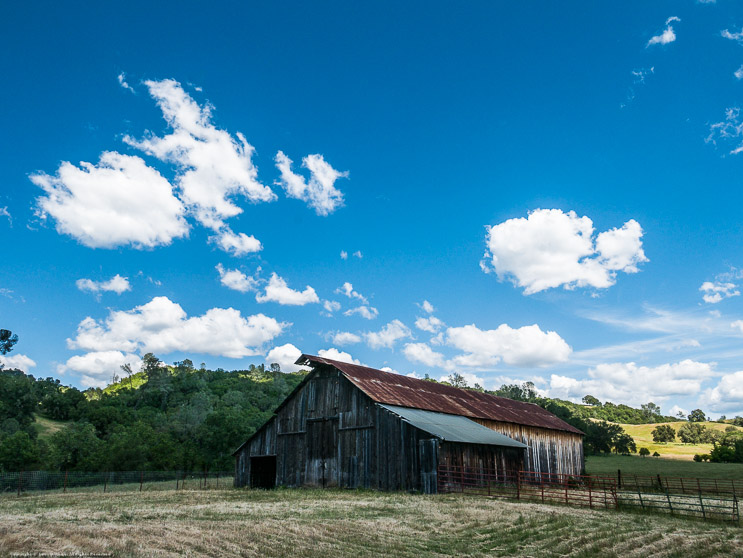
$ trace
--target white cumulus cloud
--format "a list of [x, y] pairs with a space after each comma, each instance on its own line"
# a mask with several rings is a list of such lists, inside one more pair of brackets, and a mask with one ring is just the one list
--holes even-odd
[[651, 37], [646, 46], [647, 47], [658, 44], [665, 45], [675, 41], [676, 37], [672, 23], [681, 21], [679, 17], [673, 16], [666, 19], [666, 28], [658, 35]]
[[74, 356], [68, 359], [66, 363], [58, 368], [58, 372], [63, 374], [70, 370], [81, 375], [81, 384], [86, 387], [104, 387], [110, 383], [114, 375], [121, 377], [125, 376], [120, 366], [127, 364], [131, 365], [133, 373], [139, 371], [141, 360], [137, 355], [127, 354], [114, 350], [91, 352], [84, 355]]
[[732, 32], [727, 29], [721, 31], [721, 36], [727, 39], [743, 42], [743, 27], [740, 32]]
[[408, 361], [421, 363], [430, 367], [445, 367], [445, 358], [443, 354], [435, 351], [425, 343], [409, 343], [404, 346], [403, 352]]
[[338, 294], [342, 294], [350, 298], [358, 300], [364, 304], [368, 304], [367, 298], [362, 295], [358, 292], [354, 290], [353, 286], [350, 282], [346, 282], [334, 292]]
[[409, 328], [399, 320], [395, 319], [387, 324], [377, 332], [368, 332], [363, 335], [369, 347], [373, 349], [386, 348], [392, 348], [396, 341], [412, 336]]
[[544, 366], [567, 361], [572, 351], [569, 345], [554, 331], [543, 332], [537, 324], [514, 329], [506, 324], [502, 324], [494, 330], [482, 330], [473, 324], [461, 327], [448, 328], [446, 334], [446, 344], [465, 352], [451, 359], [452, 365], [479, 368], [493, 367], [501, 361], [509, 365], [524, 367]]
[[419, 306], [422, 310], [429, 314], [434, 313], [435, 309], [431, 303], [427, 300], [424, 300]]
[[378, 315], [378, 310], [374, 307], [369, 306], [365, 305], [361, 305], [361, 306], [347, 310], [343, 315], [350, 316], [357, 314], [366, 319], [369, 320], [375, 319]]
[[578, 217], [573, 210], [566, 213], [558, 209], [536, 209], [526, 218], [514, 218], [487, 229], [487, 250], [481, 266], [485, 271], [494, 270], [501, 279], [508, 277], [528, 294], [562, 286], [567, 289], [578, 287], [607, 288], [616, 283], [616, 272], [638, 273], [638, 264], [648, 261], [642, 249], [642, 227], [634, 220], [627, 221], [622, 227], [603, 232], [593, 238], [594, 231], [593, 222], [587, 217]]
[[95, 281], [85, 278], [80, 279], [76, 281], [76, 285], [79, 290], [95, 293], [104, 292], [114, 292], [120, 295], [124, 292], [131, 290], [131, 287], [128, 279], [117, 274], [107, 281]]
[[318, 356], [329, 359], [344, 362], [360, 365], [361, 364], [359, 360], [353, 358], [349, 353], [341, 351], [335, 348], [331, 348], [326, 350], [318, 350]]
[[251, 276], [249, 276], [236, 269], [225, 269], [221, 263], [216, 266], [216, 268], [220, 276], [221, 284], [233, 290], [241, 292], [247, 292], [256, 291], [259, 284], [257, 280]]
[[706, 379], [713, 377], [714, 373], [710, 364], [689, 360], [685, 360], [677, 363], [654, 366], [638, 366], [635, 362], [601, 364], [589, 370], [587, 379], [578, 379], [552, 374], [550, 382], [549, 392], [551, 396], [578, 401], [587, 393], [603, 400], [620, 401], [627, 404], [636, 406], [651, 401], [658, 403], [666, 400], [672, 396], [690, 396], [700, 393], [702, 382]]
[[0, 355], [0, 365], [2, 365], [6, 368], [17, 369], [27, 372], [32, 368], [36, 366], [36, 362], [25, 354], [14, 354], [12, 355]]
[[234, 139], [230, 133], [213, 126], [210, 105], [199, 106], [176, 80], [166, 79], [161, 81], [144, 81], [151, 95], [155, 100], [172, 132], [162, 137], [149, 133], [141, 141], [125, 135], [124, 142], [161, 160], [174, 164], [178, 170], [176, 181], [184, 202], [188, 205], [198, 221], [210, 228], [218, 231], [224, 224], [224, 220], [242, 213], [242, 209], [230, 200], [232, 196], [242, 195], [252, 202], [268, 202], [277, 198], [272, 190], [258, 181], [256, 168], [252, 161], [254, 149], [239, 131]]
[[743, 414], [743, 371], [738, 371], [733, 373], [723, 375], [716, 386], [705, 391], [700, 399], [700, 403], [714, 412], [732, 412], [736, 414]]
[[420, 330], [429, 332], [435, 334], [439, 332], [441, 328], [445, 325], [442, 321], [434, 316], [427, 317], [418, 317], [415, 322], [415, 326]]
[[177, 351], [237, 358], [263, 354], [263, 346], [281, 333], [289, 324], [279, 322], [262, 314], [243, 317], [238, 310], [231, 308], [212, 308], [200, 316], [189, 317], [180, 305], [164, 297], [155, 297], [150, 302], [128, 311], [111, 311], [106, 319], [98, 321], [90, 317], [86, 318], [79, 324], [76, 338], [67, 340], [69, 347], [93, 352], [116, 351], [127, 353], [141, 353], [151, 352], [162, 355]]
[[78, 167], [66, 161], [61, 164], [55, 177], [41, 172], [30, 176], [31, 181], [44, 190], [46, 195], [36, 198], [41, 218], [51, 216], [56, 222], [57, 232], [71, 236], [84, 245], [93, 248], [111, 248], [128, 245], [138, 248], [150, 248], [171, 243], [173, 239], [188, 235], [188, 226], [184, 218], [185, 209], [181, 201], [174, 196], [170, 183], [156, 170], [146, 165], [142, 158], [104, 151], [97, 166], [83, 161]]
[[359, 343], [362, 339], [359, 335], [349, 332], [337, 332], [333, 334], [332, 339], [333, 344], [338, 345], [343, 345]]
[[303, 368], [301, 366], [294, 364], [301, 355], [301, 352], [295, 345], [288, 343], [287, 344], [275, 347], [269, 351], [266, 357], [266, 361], [269, 365], [273, 363], [277, 363], [280, 365], [282, 372], [295, 372]]
[[262, 250], [262, 245], [260, 241], [253, 236], [242, 233], [234, 233], [229, 227], [225, 227], [220, 230], [218, 235], [210, 237], [210, 241], [215, 242], [220, 249], [234, 256], [238, 257], [247, 254], [257, 252]]
[[703, 292], [703, 300], [708, 303], [718, 303], [724, 299], [740, 295], [740, 291], [737, 290], [737, 285], [725, 282], [711, 282], [707, 281], [702, 284], [699, 291]]
[[256, 301], [260, 303], [275, 302], [282, 305], [301, 306], [312, 303], [320, 303], [319, 298], [314, 289], [309, 285], [302, 291], [293, 290], [288, 286], [286, 281], [275, 273], [272, 273], [271, 277], [265, 288], [264, 294], [256, 294]]
[[309, 181], [291, 170], [292, 161], [280, 150], [275, 157], [276, 165], [281, 174], [279, 183], [285, 190], [287, 197], [303, 200], [321, 216], [327, 216], [343, 204], [343, 193], [335, 187], [335, 182], [340, 178], [347, 178], [349, 173], [336, 171], [320, 154], [309, 155], [303, 158], [302, 166], [310, 171]]

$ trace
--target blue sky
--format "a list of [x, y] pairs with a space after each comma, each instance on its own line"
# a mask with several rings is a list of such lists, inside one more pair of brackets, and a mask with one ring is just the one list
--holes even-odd
[[0, 173], [0, 229], [4, 251], [0, 277], [0, 326], [18, 333], [21, 341], [4, 362], [39, 376], [54, 376], [76, 386], [99, 385], [150, 350], [168, 363], [186, 358], [228, 370], [276, 360], [288, 371], [299, 352], [327, 354], [397, 371], [443, 377], [455, 370], [491, 389], [507, 381], [532, 380], [544, 394], [579, 400], [584, 394], [635, 405], [653, 400], [668, 413], [700, 407], [712, 415], [743, 413], [743, 228], [741, 224], [743, 48], [743, 10], [735, 1], [688, 2], [470, 3], [464, 6], [440, 2], [380, 3], [210, 3], [106, 4], [6, 3], [0, 9], [3, 127]]

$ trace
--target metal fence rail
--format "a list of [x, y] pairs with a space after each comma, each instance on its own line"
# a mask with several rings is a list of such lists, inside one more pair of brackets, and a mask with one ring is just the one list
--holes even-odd
[[695, 494], [673, 494], [670, 489], [677, 485], [667, 482], [659, 486], [657, 479], [655, 484], [636, 483], [630, 491], [625, 483], [620, 488], [618, 478], [609, 476], [590, 476], [554, 474], [522, 471], [510, 474], [480, 469], [454, 466], [442, 467], [437, 470], [438, 492], [507, 498], [515, 500], [607, 509], [641, 509], [647, 511], [669, 513], [675, 515], [697, 517], [705, 520], [740, 521], [738, 498], [734, 492], [730, 495], [708, 494], [700, 491]]
[[0, 472], [0, 494], [14, 494], [19, 496], [24, 493], [45, 491], [66, 493], [71, 492], [110, 492], [196, 489], [227, 488], [233, 485], [233, 472], [187, 471], [120, 471], [98, 472], [64, 471], [24, 471], [20, 472]]

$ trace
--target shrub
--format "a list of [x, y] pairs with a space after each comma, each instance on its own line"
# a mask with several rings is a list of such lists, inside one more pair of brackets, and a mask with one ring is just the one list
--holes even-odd
[[651, 455], [654, 457], [660, 457], [660, 454], [656, 451]]
[[643, 447], [639, 449], [639, 455], [643, 457], [650, 455], [650, 451], [645, 447]]

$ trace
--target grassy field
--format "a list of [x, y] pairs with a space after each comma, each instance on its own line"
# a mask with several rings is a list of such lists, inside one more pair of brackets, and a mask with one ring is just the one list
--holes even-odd
[[32, 426], [36, 429], [37, 433], [41, 439], [46, 439], [69, 424], [70, 424], [70, 421], [60, 421], [49, 419], [37, 414], [34, 415], [35, 421]]
[[[622, 428], [634, 439], [638, 449], [642, 447], [647, 447], [651, 454], [657, 451], [663, 458], [685, 460], [692, 460], [695, 454], [702, 454], [709, 453], [712, 449], [712, 444], [689, 445], [678, 442], [674, 443], [657, 443], [653, 441], [651, 431], [660, 424], [643, 424], [639, 425], [621, 424]], [[714, 422], [703, 422], [702, 424], [713, 430], [722, 432], [731, 425]], [[679, 428], [686, 422], [661, 423], [668, 424], [678, 432]], [[743, 430], [743, 428], [737, 427], [739, 430]]]
[[618, 468], [625, 474], [631, 474], [655, 476], [659, 474], [663, 476], [710, 478], [743, 480], [743, 464], [735, 463], [709, 463], [660, 458], [614, 455], [589, 456], [586, 459], [586, 473], [594, 475], [616, 475]]
[[345, 491], [290, 490], [256, 491], [229, 489], [225, 490], [136, 493], [7, 496], [0, 499], [0, 556], [15, 553], [60, 554], [109, 553], [117, 557], [144, 556], [189, 556], [344, 557], [391, 556], [411, 558], [453, 556], [603, 556], [665, 556], [670, 557], [743, 556], [743, 530], [740, 526], [711, 523], [658, 515], [646, 515], [502, 501], [456, 495], [434, 496]]

